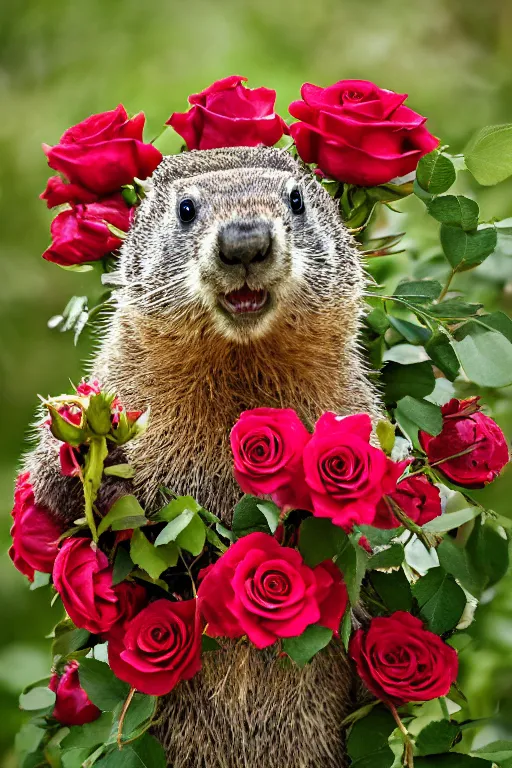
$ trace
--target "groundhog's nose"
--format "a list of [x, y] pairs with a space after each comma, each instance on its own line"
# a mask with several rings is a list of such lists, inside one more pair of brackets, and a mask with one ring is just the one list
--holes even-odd
[[223, 226], [218, 234], [219, 256], [222, 263], [227, 266], [243, 265], [247, 266], [252, 263], [265, 261], [271, 255], [272, 245], [272, 238], [269, 223], [262, 221], [242, 222], [231, 222]]

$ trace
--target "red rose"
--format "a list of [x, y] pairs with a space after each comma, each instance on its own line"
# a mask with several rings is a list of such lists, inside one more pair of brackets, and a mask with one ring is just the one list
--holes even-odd
[[[453, 399], [442, 406], [443, 426], [441, 433], [434, 437], [423, 431], [419, 433], [420, 444], [426, 453], [431, 464], [456, 484], [469, 488], [481, 488], [495, 479], [509, 460], [509, 452], [505, 436], [494, 420], [480, 412], [477, 397], [464, 400]], [[447, 458], [463, 453], [456, 458]]]
[[76, 388], [77, 394], [84, 397], [89, 397], [92, 395], [100, 394], [101, 388], [99, 381], [95, 379], [89, 382], [88, 383], [84, 378]]
[[71, 184], [66, 188], [53, 177], [41, 197], [47, 200], [49, 207], [66, 202], [91, 202], [91, 194], [97, 198], [117, 192], [123, 185], [132, 183], [134, 178], [144, 179], [150, 175], [162, 160], [162, 155], [154, 146], [143, 142], [143, 132], [145, 117], [142, 112], [130, 119], [123, 106], [119, 105], [116, 109], [94, 115], [67, 130], [61, 138], [59, 144], [53, 147], [43, 145], [50, 167], [64, 175]]
[[456, 651], [445, 643], [439, 636], [425, 629], [422, 621], [406, 612], [398, 611], [388, 617], [373, 618], [367, 630], [360, 629], [355, 632], [350, 642], [349, 652], [357, 667], [357, 672], [369, 690], [381, 700], [398, 705], [414, 701], [427, 701], [447, 694], [457, 676], [458, 662]]
[[118, 619], [120, 610], [118, 599], [112, 585], [112, 570], [105, 554], [93, 545], [89, 538], [68, 538], [63, 544], [56, 558], [53, 571], [53, 583], [62, 600], [65, 610], [77, 627], [85, 629], [95, 634], [106, 633]]
[[109, 640], [108, 649], [109, 663], [115, 675], [143, 693], [157, 696], [169, 693], [180, 681], [192, 678], [201, 669], [201, 626], [196, 600], [174, 602], [164, 599], [159, 599], [149, 605], [135, 616], [129, 623], [123, 637], [116, 635]]
[[415, 170], [420, 158], [437, 147], [439, 142], [424, 126], [426, 119], [403, 104], [407, 97], [378, 87], [371, 82], [356, 80], [342, 80], [331, 86], [323, 88], [307, 83], [301, 89], [302, 101], [295, 101], [290, 105], [289, 112], [300, 121], [291, 125], [290, 130], [300, 156], [307, 163], [317, 163], [320, 170], [329, 176], [340, 181], [363, 186], [371, 186], [383, 184], [396, 177], [405, 175]]
[[[377, 513], [372, 523], [374, 527], [385, 529], [396, 528], [402, 524], [395, 516], [391, 505], [387, 500], [389, 496], [396, 504], [412, 521], [421, 526], [438, 516], [442, 513], [441, 501], [439, 489], [424, 475], [415, 475], [409, 478], [405, 478], [397, 484], [395, 490], [382, 498], [377, 507]], [[410, 462], [406, 460], [395, 464], [393, 474], [397, 480]]]
[[43, 258], [64, 266], [68, 266], [97, 260], [121, 246], [122, 240], [115, 236], [107, 226], [107, 222], [122, 231], [127, 231], [130, 223], [130, 210], [121, 195], [115, 195], [110, 198], [94, 203], [74, 205], [58, 214], [51, 224], [52, 243], [43, 254]]
[[[106, 639], [110, 640], [114, 636], [123, 636], [127, 626], [132, 619], [145, 607], [148, 601], [148, 596], [145, 588], [138, 584], [128, 581], [124, 581], [113, 587], [114, 592], [118, 600], [118, 615], [115, 623], [106, 634]], [[117, 532], [116, 537], [116, 543], [124, 539], [119, 535], [129, 534], [127, 538], [131, 538], [134, 530]]]
[[302, 459], [303, 450], [311, 436], [293, 409], [258, 408], [253, 410], [243, 412], [231, 433], [231, 446], [234, 457], [234, 473], [237, 481], [244, 492], [258, 496], [271, 496], [281, 508], [311, 509], [311, 502], [304, 478]]
[[313, 436], [304, 449], [303, 459], [306, 481], [311, 494], [315, 516], [332, 518], [333, 523], [344, 528], [351, 528], [354, 523], [371, 524], [375, 515], [377, 504], [385, 493], [393, 490], [394, 485], [390, 480], [388, 469], [391, 463], [381, 450], [370, 445], [371, 421], [369, 415], [361, 414], [341, 418], [332, 413], [325, 413], [317, 422]]
[[237, 540], [203, 576], [198, 591], [199, 608], [208, 626], [208, 635], [234, 638], [246, 635], [253, 644], [260, 649], [273, 644], [277, 639], [298, 636], [311, 624], [319, 624], [337, 633], [347, 602], [347, 594], [340, 571], [332, 561], [326, 561], [314, 568], [305, 565], [299, 552], [289, 547], [282, 547], [272, 536], [262, 533], [254, 533]]
[[79, 449], [76, 448], [67, 443], [61, 443], [59, 450], [59, 458], [62, 476], [78, 476], [81, 470], [81, 466], [79, 460], [80, 454]]
[[16, 568], [32, 582], [34, 578], [34, 572], [51, 573], [58, 550], [59, 538], [63, 532], [63, 528], [51, 516], [48, 510], [43, 506], [36, 504], [32, 487], [29, 481], [29, 472], [19, 475], [16, 482], [12, 515], [14, 521], [10, 532], [13, 542], [9, 550], [9, 555]]
[[241, 84], [248, 79], [240, 76], [232, 76], [214, 83], [202, 92], [189, 97], [190, 109], [184, 113], [173, 113], [167, 122], [185, 141], [189, 150], [196, 149], [209, 149], [236, 146], [274, 145], [289, 130], [282, 118], [275, 113], [276, 92], [267, 88], [249, 89]]
[[66, 726], [81, 725], [94, 721], [100, 716], [101, 712], [89, 699], [85, 691], [80, 685], [78, 670], [80, 664], [74, 660], [68, 663], [64, 672], [60, 677], [57, 673], [53, 673], [48, 687], [56, 694], [56, 700], [53, 715], [61, 724]]

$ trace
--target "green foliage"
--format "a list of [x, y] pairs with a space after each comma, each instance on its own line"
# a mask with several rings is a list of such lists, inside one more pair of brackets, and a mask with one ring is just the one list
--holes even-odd
[[106, 663], [92, 658], [86, 658], [81, 660], [79, 668], [79, 677], [81, 686], [83, 687], [92, 703], [104, 711], [112, 711], [121, 703], [125, 700], [129, 692], [130, 688], [128, 684], [123, 682], [117, 678]]
[[233, 534], [238, 538], [240, 538], [254, 532], [273, 533], [276, 529], [279, 516], [279, 510], [276, 505], [269, 502], [264, 502], [260, 499], [246, 494], [235, 507], [232, 526]]
[[434, 150], [422, 158], [418, 164], [416, 174], [416, 178], [418, 183], [422, 189], [432, 195], [436, 195], [447, 191], [455, 181], [456, 176], [455, 167], [449, 158], [437, 150]]
[[127, 494], [116, 500], [98, 526], [98, 536], [110, 528], [115, 531], [136, 528], [146, 525], [148, 521], [142, 508], [135, 496]]
[[454, 628], [459, 621], [466, 605], [466, 597], [463, 591], [452, 576], [441, 567], [430, 569], [427, 574], [413, 585], [412, 592], [418, 603], [421, 616], [428, 625], [430, 630], [438, 634], [442, 634]]
[[479, 130], [466, 147], [464, 154], [466, 166], [481, 185], [492, 185], [500, 183], [512, 174], [512, 125], [496, 125], [486, 127]]
[[419, 755], [426, 755], [439, 754], [447, 752], [451, 749], [460, 733], [459, 726], [455, 723], [445, 719], [444, 720], [432, 721], [420, 732], [415, 741], [416, 749]]
[[343, 548], [346, 544], [348, 540], [347, 534], [340, 528], [336, 526], [328, 519], [309, 517], [302, 522], [299, 532], [299, 550], [306, 564], [313, 567], [326, 560], [335, 557]]
[[328, 645], [332, 638], [332, 630], [316, 625], [310, 625], [299, 637], [287, 638], [283, 640], [282, 644], [284, 652], [300, 667], [304, 666], [322, 649]]
[[391, 713], [381, 705], [372, 709], [370, 713], [362, 719], [355, 722], [350, 731], [347, 742], [347, 751], [352, 761], [351, 765], [360, 768], [391, 768], [395, 760], [395, 756], [389, 745], [390, 736], [397, 727]]
[[134, 564], [139, 565], [143, 570], [147, 572], [152, 579], [158, 579], [167, 568], [175, 566], [178, 560], [179, 554], [179, 549], [177, 544], [173, 542], [157, 547], [151, 543], [140, 529], [135, 529], [130, 542], [130, 557]]

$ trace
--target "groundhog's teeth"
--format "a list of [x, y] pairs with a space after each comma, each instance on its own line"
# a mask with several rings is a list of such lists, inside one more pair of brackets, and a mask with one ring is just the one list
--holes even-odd
[[242, 288], [225, 295], [222, 302], [231, 313], [236, 314], [252, 313], [260, 311], [265, 305], [267, 301], [268, 295], [267, 291], [263, 290], [252, 290], [245, 284]]

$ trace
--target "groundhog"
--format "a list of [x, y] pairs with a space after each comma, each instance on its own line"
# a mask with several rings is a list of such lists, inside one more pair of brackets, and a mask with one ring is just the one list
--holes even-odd
[[[261, 406], [293, 408], [310, 425], [325, 411], [378, 413], [377, 395], [368, 381], [358, 346], [364, 280], [360, 259], [333, 200], [320, 184], [284, 150], [243, 147], [191, 152], [163, 158], [121, 251], [113, 302], [101, 345], [89, 372], [131, 409], [151, 408], [150, 427], [144, 435], [126, 446], [123, 458], [135, 467], [134, 491], [148, 510], [155, 503], [159, 485], [181, 494], [190, 494], [228, 524], [241, 493], [233, 477], [229, 433], [241, 411]], [[339, 768], [346, 763], [342, 721], [354, 705], [355, 680], [341, 645], [332, 644], [303, 669], [276, 660], [275, 650], [258, 651], [242, 641], [225, 651], [204, 654], [203, 671], [166, 697], [156, 731], [174, 768]], [[82, 513], [80, 481], [60, 475], [56, 443], [46, 430], [27, 461], [37, 500], [61, 519], [73, 520]], [[120, 492], [126, 492], [126, 481], [109, 478], [99, 503], [103, 511]]]

